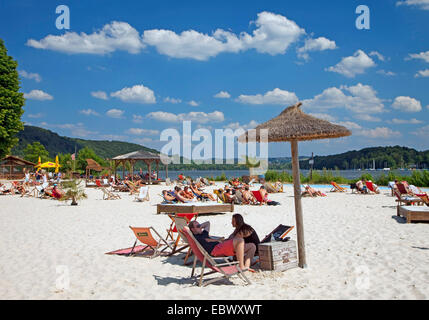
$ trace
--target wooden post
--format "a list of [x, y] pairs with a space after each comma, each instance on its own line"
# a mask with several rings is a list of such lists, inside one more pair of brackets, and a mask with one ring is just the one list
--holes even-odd
[[159, 176], [159, 162], [160, 161], [156, 160], [156, 168], [157, 176], [156, 176], [158, 180]]
[[149, 179], [149, 183], [150, 185], [152, 180], [151, 177], [151, 161], [149, 161], [148, 164]]
[[164, 165], [166, 166], [166, 180], [168, 177], [168, 164]]
[[301, 188], [299, 168], [298, 151], [298, 144], [296, 140], [291, 140], [292, 165], [292, 170], [294, 185], [294, 198], [296, 218], [297, 235], [298, 249], [299, 261], [298, 265], [302, 268], [307, 268], [306, 259], [305, 249], [304, 234], [304, 229], [302, 212], [301, 195]]
[[131, 180], [134, 181], [134, 161], [132, 160], [130, 160], [131, 170]]
[[122, 161], [123, 171], [122, 180], [124, 180], [125, 176], [125, 160]]

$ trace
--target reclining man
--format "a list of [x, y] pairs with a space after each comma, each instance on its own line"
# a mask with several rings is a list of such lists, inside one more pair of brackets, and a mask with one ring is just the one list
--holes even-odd
[[236, 256], [239, 266], [242, 271], [254, 271], [250, 268], [256, 249], [255, 243], [245, 243], [243, 238], [237, 237], [227, 240], [224, 237], [215, 239], [209, 236], [210, 226], [210, 222], [208, 221], [201, 224], [198, 221], [192, 220], [188, 226], [195, 238], [207, 252], [209, 254], [214, 257], [227, 256]]

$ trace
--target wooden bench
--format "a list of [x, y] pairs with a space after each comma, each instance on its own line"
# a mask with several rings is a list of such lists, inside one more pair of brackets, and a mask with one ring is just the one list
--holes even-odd
[[405, 218], [406, 218], [406, 222], [409, 223], [415, 221], [428, 221], [429, 223], [429, 207], [425, 206], [399, 206], [397, 216], [401, 216]]
[[187, 204], [157, 204], [157, 214], [164, 213], [196, 213], [200, 214], [215, 213], [234, 212], [234, 203], [228, 204], [219, 204], [215, 203], [211, 204], [185, 203]]

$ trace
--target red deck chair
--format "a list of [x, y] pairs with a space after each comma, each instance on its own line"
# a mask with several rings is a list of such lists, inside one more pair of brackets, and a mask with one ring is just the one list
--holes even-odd
[[[167, 249], [171, 250], [169, 254], [170, 256], [173, 251], [172, 243], [167, 242], [167, 240], [160, 236], [158, 232], [152, 227], [131, 227], [130, 225], [131, 230], [135, 233], [136, 239], [132, 249], [129, 255], [134, 254], [134, 249], [138, 240], [146, 246], [144, 250], [148, 247], [153, 250], [153, 255], [149, 257], [152, 258], [159, 256], [162, 253]], [[159, 240], [156, 240], [153, 236], [151, 230], [155, 233]]]
[[366, 185], [367, 189], [374, 193], [378, 193], [375, 191], [375, 189], [372, 182], [368, 181], [366, 181]]
[[259, 190], [255, 190], [257, 191], [252, 191], [253, 194], [259, 203], [263, 202], [261, 194]]
[[[205, 286], [216, 281], [223, 279], [227, 279], [231, 277], [236, 275], [240, 277], [246, 284], [250, 284], [250, 282], [244, 274], [238, 265], [238, 261], [229, 262], [226, 257], [215, 257], [210, 256], [198, 242], [194, 237], [190, 230], [186, 225], [182, 230], [195, 256], [194, 259], [193, 270], [192, 268], [191, 279], [194, 275], [197, 260], [202, 261], [202, 268], [198, 285], [201, 286]], [[210, 274], [216, 273], [217, 272], [222, 273], [222, 276], [210, 279], [203, 282], [203, 277]], [[204, 274], [205, 266], [213, 270]], [[220, 264], [214, 260], [220, 258], [223, 260]]]
[[404, 182], [399, 182], [401, 183], [396, 183], [397, 188], [401, 195], [404, 194], [408, 194], [407, 190], [406, 189], [406, 184], [405, 186]]

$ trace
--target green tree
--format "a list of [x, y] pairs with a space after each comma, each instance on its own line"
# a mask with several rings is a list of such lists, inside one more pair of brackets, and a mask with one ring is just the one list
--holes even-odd
[[94, 150], [88, 147], [84, 147], [83, 149], [79, 150], [77, 159], [76, 164], [76, 169], [82, 170], [85, 171], [87, 164], [86, 158], [87, 159], [92, 159], [102, 166], [106, 166], [106, 162], [100, 157], [96, 154]]
[[59, 158], [59, 162], [61, 166], [60, 170], [63, 172], [67, 172], [72, 170], [73, 166], [73, 161], [70, 153], [65, 154], [59, 153], [58, 158]]
[[2, 39], [0, 39], [0, 158], [2, 158], [9, 153], [11, 148], [19, 141], [15, 136], [19, 131], [23, 130], [23, 122], [21, 121], [21, 117], [24, 112], [23, 107], [25, 100], [23, 96], [23, 93], [19, 92], [20, 86], [17, 69], [17, 62], [13, 60], [13, 58], [7, 55], [7, 50]]
[[38, 162], [39, 155], [41, 157], [41, 161], [42, 163], [48, 161], [50, 161], [48, 152], [43, 145], [38, 142], [33, 142], [32, 144], [28, 144], [26, 148], [24, 150], [24, 159], [25, 159], [34, 163]]

